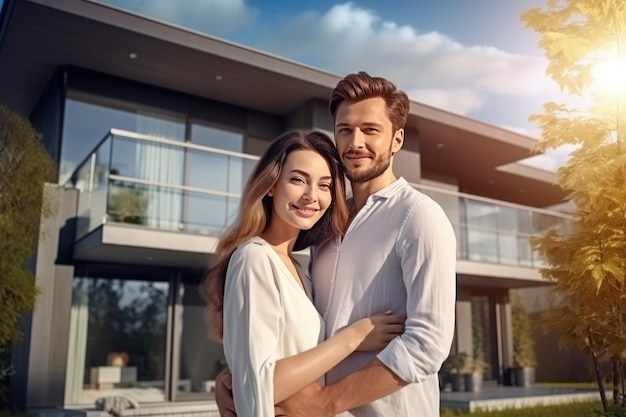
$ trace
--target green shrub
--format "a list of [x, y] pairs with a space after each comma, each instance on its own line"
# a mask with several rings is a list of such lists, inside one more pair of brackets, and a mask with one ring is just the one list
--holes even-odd
[[0, 303], [2, 310], [0, 324], [0, 355], [7, 355], [13, 344], [22, 337], [20, 325], [23, 314], [33, 311], [39, 290], [27, 265], [27, 261], [35, 249], [39, 235], [40, 218], [50, 216], [54, 208], [44, 196], [44, 183], [54, 181], [56, 176], [54, 163], [43, 146], [40, 136], [28, 121], [5, 106], [0, 104]]

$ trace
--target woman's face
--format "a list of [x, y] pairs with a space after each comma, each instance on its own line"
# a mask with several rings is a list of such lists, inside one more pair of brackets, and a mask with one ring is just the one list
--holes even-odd
[[287, 156], [278, 179], [268, 194], [273, 197], [273, 206], [272, 227], [279, 226], [291, 229], [295, 232], [310, 229], [323, 215], [332, 202], [332, 178], [330, 168], [324, 159], [317, 152], [309, 150], [298, 150], [292, 152]]

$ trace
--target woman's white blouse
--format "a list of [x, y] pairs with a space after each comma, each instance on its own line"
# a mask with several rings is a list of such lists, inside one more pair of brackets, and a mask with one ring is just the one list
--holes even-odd
[[311, 300], [310, 279], [303, 279], [306, 291], [298, 285], [284, 263], [271, 246], [260, 237], [256, 237], [243, 244], [233, 253], [228, 266], [225, 285], [224, 310], [224, 347], [225, 355], [233, 377], [233, 393], [238, 417], [274, 417], [274, 398], [273, 379], [276, 360], [311, 349], [323, 340], [323, 328], [321, 319]]

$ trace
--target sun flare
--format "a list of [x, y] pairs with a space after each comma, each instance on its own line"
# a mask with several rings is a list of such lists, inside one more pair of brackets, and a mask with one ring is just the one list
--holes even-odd
[[615, 59], [611, 60], [605, 60], [596, 64], [592, 72], [592, 75], [596, 84], [602, 89], [610, 91], [622, 92], [626, 91], [626, 60], [618, 60]]

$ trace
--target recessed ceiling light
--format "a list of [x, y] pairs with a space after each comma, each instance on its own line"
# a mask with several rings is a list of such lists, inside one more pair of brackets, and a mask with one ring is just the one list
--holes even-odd
[[221, 81], [223, 79], [222, 75], [216, 75], [215, 78], [216, 81]]
[[442, 143], [438, 143], [437, 146], [439, 148], [443, 148], [444, 146], [444, 144]]
[[138, 57], [138, 54], [133, 52], [132, 52], [130, 53], [129, 54], [129, 58], [134, 60], [135, 59], [139, 58]]

